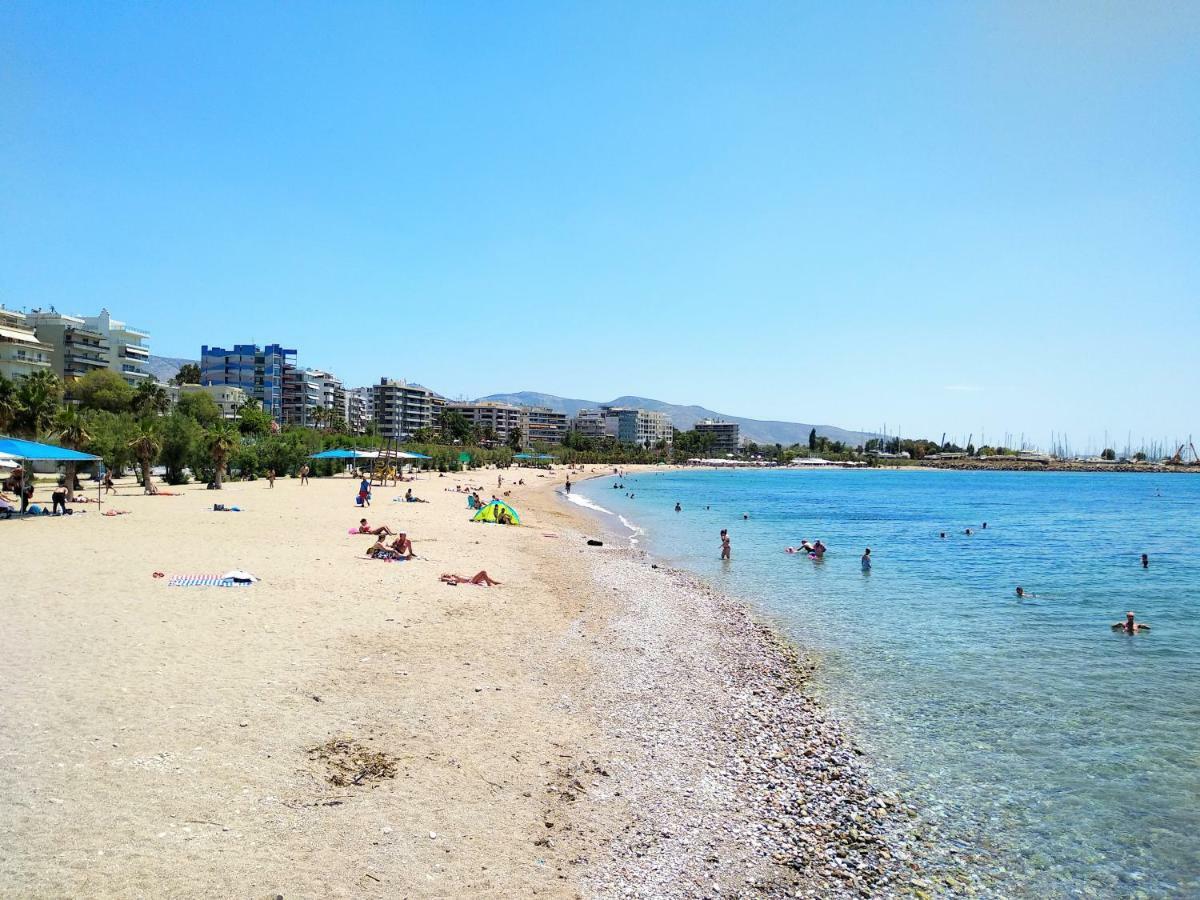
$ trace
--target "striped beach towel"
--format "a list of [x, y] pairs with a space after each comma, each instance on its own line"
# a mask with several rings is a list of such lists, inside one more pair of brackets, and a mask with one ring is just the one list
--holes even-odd
[[219, 575], [180, 575], [169, 578], [168, 586], [186, 587], [193, 586], [213, 586], [222, 587], [249, 586], [250, 582], [246, 581], [236, 581], [231, 578], [226, 578]]

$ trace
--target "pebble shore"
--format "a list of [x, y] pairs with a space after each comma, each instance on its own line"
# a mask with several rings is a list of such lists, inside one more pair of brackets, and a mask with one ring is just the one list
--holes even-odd
[[970, 875], [925, 872], [926, 847], [914, 826], [919, 814], [900, 797], [873, 789], [858, 747], [806, 690], [812, 666], [772, 629], [754, 620], [747, 607], [687, 573], [661, 567], [640, 551], [604, 548], [584, 556], [601, 591], [621, 599], [595, 642], [596, 692], [586, 700], [617, 737], [624, 753], [607, 765], [612, 777], [604, 786], [609, 796], [623, 800], [629, 821], [616, 836], [593, 847], [585, 885], [594, 896], [683, 897], [745, 896], [818, 898], [964, 895], [981, 891]]

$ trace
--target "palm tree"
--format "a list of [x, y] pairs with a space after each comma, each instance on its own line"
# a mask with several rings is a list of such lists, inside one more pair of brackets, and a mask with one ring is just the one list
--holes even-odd
[[[86, 429], [88, 424], [76, 405], [68, 405], [59, 409], [55, 419], [55, 427], [58, 437], [65, 447], [79, 452], [91, 442], [91, 436]], [[76, 479], [76, 462], [72, 460], [65, 463], [65, 484], [69, 501], [74, 500], [74, 486]]]
[[18, 411], [17, 384], [0, 373], [0, 431], [6, 431], [15, 419]]
[[163, 414], [170, 408], [170, 398], [165, 389], [158, 384], [151, 381], [143, 381], [136, 387], [130, 406], [135, 415], [142, 416]]
[[210, 454], [215, 467], [215, 484], [218, 489], [222, 488], [224, 471], [229, 457], [239, 444], [239, 434], [237, 430], [230, 422], [220, 421], [209, 430], [207, 436], [207, 442]]
[[152, 420], [147, 419], [140, 423], [133, 437], [127, 444], [137, 458], [142, 472], [142, 481], [145, 492], [150, 492], [152, 488], [151, 467], [155, 459], [161, 450], [161, 441], [158, 435], [156, 423]]
[[44, 432], [53, 420], [63, 397], [64, 390], [62, 382], [54, 373], [43, 370], [22, 377], [16, 387], [16, 414], [14, 418], [14, 425], [18, 430], [35, 437]]

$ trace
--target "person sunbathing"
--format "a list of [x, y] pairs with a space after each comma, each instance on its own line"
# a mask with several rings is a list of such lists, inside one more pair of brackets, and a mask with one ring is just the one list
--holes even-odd
[[501, 583], [491, 578], [484, 569], [477, 573], [477, 574], [470, 578], [450, 573], [444, 573], [440, 576], [439, 580], [444, 583], [452, 585], [465, 584], [471, 584], [491, 587], [500, 585]]
[[381, 537], [386, 535], [390, 536], [396, 534], [392, 530], [385, 525], [382, 525], [377, 528], [372, 529], [364, 517], [360, 522], [358, 529], [358, 534], [373, 534]]
[[415, 552], [411, 540], [408, 539], [406, 533], [399, 533], [390, 546], [394, 550], [400, 555], [406, 558], [411, 558], [415, 556]]

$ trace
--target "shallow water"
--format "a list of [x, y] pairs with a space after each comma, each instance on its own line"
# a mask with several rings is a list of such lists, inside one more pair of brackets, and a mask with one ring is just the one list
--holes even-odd
[[[1200, 476], [1085, 473], [835, 471], [672, 472], [626, 478], [618, 491], [611, 477], [576, 485], [575, 491], [637, 528], [641, 547], [751, 601], [821, 660], [818, 689], [832, 710], [850, 722], [886, 785], [903, 790], [925, 808], [926, 823], [943, 836], [942, 846], [981, 851], [999, 893], [1026, 896], [1200, 896], [1200, 496]], [[1130, 608], [1154, 627], [1150, 634], [1128, 637], [1108, 628]], [[803, 539], [821, 539], [831, 549], [822, 562], [783, 552]], [[734, 559], [719, 561], [719, 528], [731, 529]], [[859, 558], [869, 545], [874, 569], [864, 575]], [[1018, 583], [1039, 597], [1020, 601], [1014, 594]], [[1141, 569], [1140, 553], [1150, 554], [1150, 569]]]

